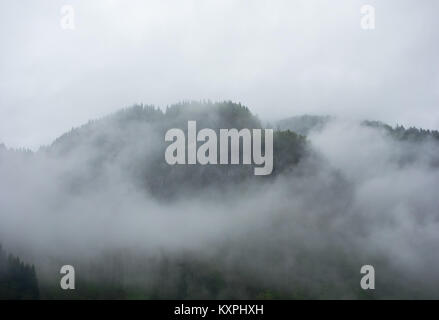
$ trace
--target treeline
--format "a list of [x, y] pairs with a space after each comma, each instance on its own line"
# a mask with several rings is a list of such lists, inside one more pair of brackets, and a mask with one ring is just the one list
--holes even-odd
[[[197, 129], [210, 128], [216, 130], [221, 128], [252, 129], [260, 129], [264, 127], [259, 119], [244, 105], [227, 101], [222, 102], [200, 101], [189, 101], [172, 105], [163, 110], [152, 105], [140, 104], [125, 108], [101, 119], [90, 121], [81, 127], [73, 129], [55, 140], [53, 144], [42, 149], [34, 155], [46, 154], [55, 159], [61, 159], [72, 165], [71, 169], [65, 167], [64, 183], [72, 194], [88, 193], [88, 189], [95, 189], [106, 183], [110, 172], [122, 172], [128, 181], [132, 182], [141, 190], [145, 190], [154, 197], [167, 200], [199, 193], [198, 191], [211, 190], [218, 194], [235, 186], [261, 180], [268, 181], [280, 175], [284, 175], [293, 170], [310, 149], [305, 136], [312, 131], [323, 129], [332, 118], [328, 116], [304, 116], [288, 118], [275, 124], [274, 147], [274, 166], [272, 175], [265, 177], [255, 177], [253, 173], [253, 165], [243, 166], [223, 166], [219, 165], [201, 166], [170, 166], [163, 160], [167, 144], [164, 140], [165, 132], [171, 128], [178, 128], [187, 131], [187, 120], [197, 120]], [[406, 129], [400, 126], [393, 128], [380, 122], [364, 121], [363, 125], [386, 131], [396, 140], [421, 141], [433, 138], [439, 141], [439, 132], [413, 128]]]
[[135, 105], [121, 110], [100, 120], [92, 121], [63, 135], [43, 151], [57, 158], [64, 157], [71, 159], [87, 159], [80, 166], [93, 175], [67, 177], [67, 183], [73, 186], [73, 192], [83, 192], [85, 186], [89, 186], [109, 172], [102, 172], [104, 168], [111, 167], [113, 171], [123, 172], [140, 187], [157, 198], [164, 199], [187, 196], [212, 187], [220, 193], [240, 184], [262, 179], [267, 181], [294, 168], [306, 152], [307, 143], [305, 137], [288, 130], [284, 131], [276, 130], [274, 134], [274, 162], [273, 175], [266, 177], [255, 177], [253, 171], [254, 165], [238, 166], [211, 165], [207, 166], [170, 166], [164, 160], [165, 151], [168, 144], [164, 139], [166, 131], [173, 127], [187, 131], [187, 121], [192, 120], [197, 121], [197, 129], [208, 128], [215, 130], [235, 128], [239, 130], [246, 128], [251, 129], [263, 129], [261, 122], [245, 105], [228, 101], [215, 103], [208, 101], [191, 101], [172, 105], [163, 110], [151, 105]]
[[26, 264], [17, 257], [6, 253], [0, 245], [0, 299], [9, 299], [13, 300], [22, 299], [39, 299], [39, 291], [38, 282], [34, 266], [32, 265]]
[[422, 141], [426, 139], [431, 139], [439, 141], [439, 131], [435, 130], [431, 130], [413, 127], [405, 128], [404, 126], [400, 125], [395, 126], [394, 128], [389, 125], [383, 123], [378, 121], [363, 121], [363, 125], [376, 128], [383, 129], [387, 133], [394, 138], [398, 140], [415, 142]]
[[327, 125], [329, 121], [333, 120], [334, 118], [330, 116], [306, 115], [299, 116], [295, 116], [291, 117], [281, 120], [276, 123], [276, 127], [280, 130], [290, 130], [296, 133], [301, 135], [308, 136], [311, 131], [318, 131], [323, 129]]

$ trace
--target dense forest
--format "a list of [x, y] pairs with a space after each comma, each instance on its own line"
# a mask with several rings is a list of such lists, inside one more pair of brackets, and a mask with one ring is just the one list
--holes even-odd
[[39, 299], [39, 290], [37, 278], [34, 265], [26, 264], [16, 257], [11, 254], [7, 254], [0, 245], [0, 299]]
[[[267, 126], [245, 106], [231, 102], [190, 101], [170, 106], [164, 110], [148, 105], [135, 105], [73, 129], [37, 151], [11, 150], [0, 144], [0, 173], [14, 189], [3, 187], [4, 197], [0, 199], [0, 240], [12, 248], [18, 246], [30, 265], [0, 249], [0, 299], [73, 298], [211, 299], [232, 298], [262, 299], [420, 297], [435, 297], [434, 285], [439, 279], [428, 281], [418, 278], [403, 260], [389, 259], [388, 252], [399, 252], [385, 246], [405, 242], [408, 226], [399, 230], [397, 217], [406, 216], [420, 235], [427, 221], [435, 221], [434, 197], [425, 191], [423, 198], [413, 197], [410, 189], [397, 189], [400, 179], [411, 179], [413, 187], [431, 190], [438, 165], [437, 143], [438, 131], [389, 126], [380, 122], [366, 121], [356, 126], [341, 127], [334, 117], [309, 115], [285, 119], [274, 125], [274, 170], [271, 176], [253, 176], [253, 165], [170, 166], [164, 161], [165, 133], [169, 128], [187, 129], [187, 120], [196, 120], [198, 128], [241, 128], [259, 129]], [[380, 268], [379, 290], [375, 297], [358, 288], [359, 265], [373, 262]], [[59, 266], [71, 263], [77, 267], [77, 290], [64, 292], [59, 286]], [[375, 244], [382, 237], [381, 250], [365, 250], [361, 241]], [[381, 228], [391, 228], [394, 239], [384, 238]], [[407, 251], [414, 255], [423, 253], [420, 249], [414, 250], [408, 240]], [[425, 238], [424, 249], [435, 246], [431, 238]], [[416, 281], [422, 281], [422, 290], [411, 289]], [[21, 223], [25, 218], [33, 228], [28, 230]], [[13, 234], [9, 225], [22, 229]], [[424, 274], [430, 274], [426, 263]]]
[[[167, 144], [163, 141], [166, 131], [170, 128], [180, 128], [187, 132], [187, 120], [195, 120], [199, 129], [204, 128], [210, 128], [217, 131], [221, 128], [235, 128], [239, 130], [244, 128], [255, 129], [263, 127], [259, 119], [251, 113], [249, 109], [243, 105], [230, 102], [217, 103], [209, 102], [193, 102], [178, 103], [169, 107], [164, 111], [152, 106], [136, 105], [122, 110], [103, 119], [91, 122], [60, 137], [49, 147], [43, 148], [43, 152], [57, 156], [75, 157], [75, 153], [82, 152], [85, 146], [97, 147], [90, 151], [88, 165], [95, 163], [114, 163], [113, 160], [118, 162], [120, 155], [128, 154], [134, 142], [141, 152], [132, 152], [132, 157], [125, 159], [121, 170], [131, 173], [133, 179], [143, 188], [157, 197], [164, 198], [181, 197], [208, 187], [217, 188], [223, 190], [229, 186], [249, 180], [257, 180], [262, 178], [253, 176], [253, 166], [226, 166], [222, 165], [200, 166], [169, 166], [163, 159]], [[278, 131], [274, 135], [274, 166], [272, 178], [296, 165], [306, 152], [306, 138], [291, 131]], [[95, 166], [93, 170], [97, 173], [101, 169]], [[183, 184], [187, 187], [183, 191], [179, 186]]]

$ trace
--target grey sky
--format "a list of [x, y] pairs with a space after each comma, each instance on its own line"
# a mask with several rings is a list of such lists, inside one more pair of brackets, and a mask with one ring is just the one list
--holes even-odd
[[[231, 100], [244, 103], [263, 119], [271, 120], [304, 113], [341, 115], [348, 117], [383, 120], [393, 125], [397, 123], [439, 129], [439, 38], [438, 1], [392, 0], [382, 1], [358, 0], [254, 0], [124, 1], [94, 0], [48, 1], [23, 1], [1, 0], [0, 8], [0, 141], [11, 147], [36, 147], [49, 142], [72, 127], [137, 102], [162, 106], [189, 99]], [[360, 28], [361, 8], [365, 3], [376, 7], [376, 29], [368, 32]], [[71, 4], [75, 10], [75, 31], [60, 28], [61, 6]]]

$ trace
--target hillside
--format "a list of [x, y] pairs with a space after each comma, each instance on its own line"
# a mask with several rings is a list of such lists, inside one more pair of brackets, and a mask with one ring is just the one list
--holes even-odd
[[[137, 185], [147, 189], [151, 193], [158, 197], [170, 197], [196, 193], [206, 187], [213, 186], [223, 189], [228, 186], [241, 183], [249, 179], [254, 180], [253, 165], [237, 166], [212, 165], [208, 166], [169, 166], [164, 160], [165, 149], [169, 144], [164, 141], [165, 132], [171, 128], [179, 128], [187, 132], [187, 121], [196, 120], [198, 129], [209, 128], [216, 130], [234, 128], [239, 130], [245, 128], [253, 129], [262, 128], [259, 119], [253, 115], [247, 107], [231, 102], [214, 103], [188, 102], [170, 106], [164, 112], [153, 106], [136, 105], [122, 110], [99, 120], [92, 121], [61, 136], [51, 145], [39, 151], [54, 157], [73, 159], [81, 159], [81, 167], [90, 169], [96, 179], [101, 179], [104, 169], [122, 171], [135, 181]], [[273, 177], [295, 166], [306, 151], [306, 143], [305, 138], [292, 132], [284, 132], [276, 131], [274, 141], [274, 162]], [[71, 185], [77, 185], [78, 181], [89, 181], [87, 177], [74, 175]], [[180, 185], [185, 185], [183, 191]]]
[[[0, 240], [9, 251], [34, 264], [35, 269], [14, 258], [4, 259], [23, 275], [29, 295], [46, 299], [73, 298], [239, 299], [372, 298], [358, 287], [360, 265], [373, 264], [380, 274], [374, 298], [436, 297], [439, 277], [429, 268], [439, 262], [430, 252], [438, 247], [435, 229], [437, 222], [437, 182], [439, 178], [439, 148], [436, 131], [388, 126], [379, 122], [345, 123], [334, 118], [305, 116], [288, 120], [274, 130], [274, 170], [270, 176], [255, 176], [251, 165], [170, 165], [165, 162], [165, 132], [172, 127], [187, 131], [187, 121], [196, 119], [198, 128], [262, 128], [261, 121], [245, 106], [231, 102], [183, 102], [161, 110], [153, 106], [136, 105], [73, 129], [38, 151], [12, 150], [0, 145]], [[59, 265], [72, 264], [78, 269], [78, 291], [66, 292], [59, 290]], [[3, 273], [3, 282], [14, 283], [12, 273]], [[3, 295], [16, 295], [12, 289]]]

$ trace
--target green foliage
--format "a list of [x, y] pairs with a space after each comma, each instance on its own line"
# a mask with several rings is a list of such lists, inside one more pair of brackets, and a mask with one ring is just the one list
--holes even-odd
[[39, 299], [39, 292], [38, 283], [34, 266], [23, 263], [19, 258], [12, 255], [11, 254], [7, 255], [0, 245], [0, 299]]
[[298, 134], [306, 136], [312, 131], [317, 131], [322, 129], [332, 118], [329, 116], [327, 116], [301, 115], [303, 116], [295, 116], [285, 119], [281, 120], [277, 122], [277, 126], [279, 130], [290, 130]]
[[277, 175], [281, 172], [285, 170], [292, 169], [299, 162], [302, 157], [306, 152], [306, 138], [291, 131], [287, 130], [288, 131], [276, 131], [274, 134], [274, 174]]
[[433, 130], [427, 130], [420, 128], [411, 127], [406, 129], [404, 126], [397, 125], [397, 126], [393, 128], [388, 125], [378, 121], [363, 121], [362, 124], [369, 127], [381, 129], [383, 130], [392, 137], [398, 140], [403, 141], [419, 142], [427, 139], [431, 139], [439, 142], [439, 131]]
[[[121, 110], [100, 120], [93, 121], [60, 137], [49, 147], [43, 150], [57, 157], [64, 156], [85, 161], [79, 165], [87, 172], [93, 172], [93, 176], [77, 174], [66, 177], [64, 181], [68, 181], [73, 193], [86, 192], [86, 188], [98, 182], [100, 177], [105, 175], [104, 169], [116, 165], [114, 169], [124, 173], [142, 189], [159, 199], [167, 199], [197, 194], [202, 190], [217, 190], [219, 194], [233, 186], [241, 185], [259, 179], [268, 180], [287, 170], [294, 168], [300, 160], [306, 148], [306, 139], [290, 131], [276, 131], [274, 137], [274, 166], [272, 176], [262, 177], [254, 177], [253, 165], [235, 166], [214, 165], [204, 166], [170, 166], [163, 160], [167, 144], [164, 140], [165, 132], [171, 128], [179, 128], [186, 132], [188, 120], [197, 120], [197, 129], [210, 128], [214, 130], [235, 128], [239, 130], [244, 128], [253, 129], [264, 128], [259, 120], [246, 106], [228, 101], [214, 103], [210, 101], [189, 101], [168, 106], [165, 111], [150, 105], [136, 105]], [[124, 167], [120, 168], [121, 163]]]

